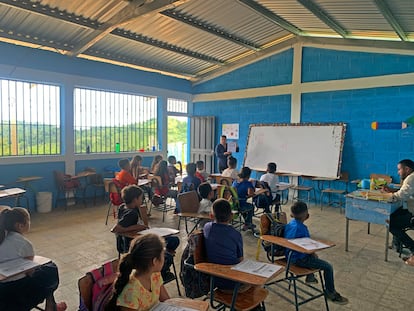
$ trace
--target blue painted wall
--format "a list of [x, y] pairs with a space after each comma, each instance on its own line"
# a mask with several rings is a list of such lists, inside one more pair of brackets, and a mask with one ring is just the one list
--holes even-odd
[[195, 86], [193, 92], [194, 94], [216, 92], [240, 89], [261, 87], [279, 85], [290, 84], [292, 80], [293, 52], [293, 49], [288, 50], [280, 53], [260, 61], [251, 64], [224, 75], [217, 78]]
[[247, 138], [250, 124], [259, 123], [286, 123], [290, 122], [290, 95], [284, 95], [280, 96], [251, 98], [247, 99], [199, 103], [194, 104], [194, 116], [215, 116], [216, 120], [216, 127], [215, 131], [216, 135], [215, 140], [218, 144], [222, 131], [222, 123], [239, 123], [239, 138], [237, 142], [241, 151], [233, 155], [238, 161], [238, 168], [242, 167], [244, 156], [244, 151], [246, 147]]
[[322, 81], [364, 77], [414, 72], [414, 57], [410, 56], [402, 55], [371, 53], [330, 50], [305, 47], [303, 51], [302, 78], [302, 82]]
[[347, 122], [347, 128], [344, 147], [342, 169], [350, 173], [351, 179], [366, 177], [371, 173], [387, 174], [393, 176], [393, 181], [399, 181], [396, 168], [397, 162], [404, 158], [414, 159], [414, 128], [409, 128], [402, 130], [371, 130], [371, 121], [401, 122], [414, 114], [414, 86], [378, 88], [358, 90], [302, 94], [302, 113], [301, 118], [302, 122]]
[[[399, 182], [396, 167], [398, 161], [404, 158], [414, 159], [414, 128], [402, 130], [381, 130], [373, 131], [370, 126], [372, 121], [400, 122], [414, 115], [414, 85], [412, 86], [377, 88], [302, 94], [301, 122], [346, 122], [347, 126], [343, 155], [342, 169], [349, 172], [351, 179], [368, 177], [370, 173], [380, 173], [392, 175], [394, 181]], [[305, 47], [303, 51], [302, 70], [302, 82], [322, 81], [374, 76], [397, 73], [414, 72], [414, 56], [340, 51]], [[290, 121], [290, 96], [274, 97], [286, 101], [286, 105], [280, 104], [263, 106], [262, 98], [203, 103], [195, 103], [195, 115], [216, 115], [217, 119], [216, 141], [218, 141], [222, 123], [240, 123], [241, 130], [240, 147], [243, 151], [247, 137], [248, 123], [286, 122]], [[275, 70], [273, 75], [265, 70], [265, 75], [252, 68], [256, 65], [261, 68], [272, 59], [282, 63], [288, 63], [292, 58], [292, 51], [287, 51], [255, 64], [244, 68], [198, 86], [195, 91], [216, 92], [237, 87], [241, 89], [264, 85], [272, 85], [273, 81], [286, 82], [284, 72], [279, 80], [273, 76], [279, 73]], [[248, 77], [248, 81], [238, 76], [239, 72]], [[250, 108], [255, 112], [245, 112], [246, 107]], [[246, 102], [258, 103], [249, 107]], [[268, 114], [267, 118], [263, 113], [264, 109]], [[256, 77], [257, 83], [252, 82]], [[243, 158], [241, 153], [238, 160]]]

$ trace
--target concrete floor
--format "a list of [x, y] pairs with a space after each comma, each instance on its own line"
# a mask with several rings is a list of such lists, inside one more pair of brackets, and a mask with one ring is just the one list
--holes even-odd
[[[322, 212], [318, 206], [310, 205], [310, 219], [306, 222], [313, 237], [333, 241], [337, 245], [330, 249], [319, 252], [319, 256], [333, 264], [335, 271], [336, 290], [349, 299], [349, 305], [341, 306], [330, 303], [330, 310], [385, 310], [414, 310], [414, 295], [410, 295], [414, 271], [414, 267], [406, 266], [394, 251], [390, 251], [388, 263], [384, 261], [385, 228], [378, 225], [371, 225], [371, 234], [367, 235], [367, 224], [354, 221], [350, 223], [350, 243], [349, 252], [345, 252], [345, 217], [335, 208], [325, 208]], [[48, 214], [32, 214], [32, 228], [28, 235], [35, 247], [36, 254], [51, 258], [58, 264], [60, 275], [60, 285], [56, 293], [57, 301], [67, 301], [68, 310], [77, 310], [79, 299], [77, 281], [88, 271], [108, 260], [117, 257], [114, 235], [109, 231], [114, 222], [113, 216], [106, 227], [105, 223], [107, 204], [103, 202], [95, 206], [91, 203], [86, 209], [83, 205], [69, 207], [66, 211], [61, 207]], [[266, 300], [267, 310], [295, 310], [293, 306], [274, 293], [270, 293]], [[178, 218], [169, 212], [164, 223], [162, 223], [162, 213], [153, 210], [150, 220], [151, 226], [164, 226], [177, 228]], [[243, 232], [245, 257], [255, 259], [257, 240], [250, 232]], [[318, 299], [300, 307], [300, 310], [325, 310], [323, 299]], [[176, 265], [179, 270], [181, 253], [187, 243], [183, 223], [180, 235], [181, 242], [176, 259]], [[166, 285], [171, 297], [177, 297], [176, 283], [172, 282]], [[260, 260], [266, 260], [264, 252], [260, 252]], [[289, 211], [290, 206], [284, 206], [284, 211]], [[253, 221], [258, 222], [257, 218]]]

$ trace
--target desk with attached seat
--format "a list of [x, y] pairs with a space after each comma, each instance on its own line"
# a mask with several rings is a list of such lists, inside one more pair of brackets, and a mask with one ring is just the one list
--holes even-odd
[[[333, 247], [336, 244], [325, 241], [313, 241], [324, 243], [327, 247], [314, 249], [308, 249], [295, 244], [284, 238], [271, 235], [262, 235], [260, 238], [264, 241], [270, 242], [272, 246], [271, 249], [271, 261], [283, 266], [286, 268], [286, 274], [284, 279], [279, 280], [266, 284], [267, 288], [271, 285], [279, 285], [279, 283], [286, 280], [289, 284], [289, 289], [279, 286], [280, 288], [290, 292], [290, 282], [293, 282], [294, 296], [294, 301], [292, 301], [278, 292], [274, 292], [288, 301], [294, 304], [297, 311], [299, 310], [299, 306], [315, 299], [323, 297], [325, 302], [326, 310], [329, 311], [329, 307], [325, 293], [325, 287], [324, 280], [320, 269], [303, 268], [295, 265], [290, 262], [292, 251], [308, 254], [312, 254], [322, 249]], [[300, 278], [314, 273], [319, 273], [321, 285], [321, 290], [300, 280]], [[276, 260], [274, 260], [273, 249], [274, 245], [278, 245], [286, 248], [290, 250], [288, 257]], [[297, 281], [313, 291], [312, 293], [307, 290], [302, 290], [297, 287]], [[308, 296], [308, 298], [303, 298], [300, 302], [299, 299], [298, 290], [300, 290], [303, 294]]]

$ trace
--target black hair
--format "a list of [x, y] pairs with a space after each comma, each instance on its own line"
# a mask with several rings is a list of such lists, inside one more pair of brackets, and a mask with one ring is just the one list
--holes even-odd
[[196, 172], [196, 164], [192, 162], [186, 165], [186, 170], [188, 175], [190, 176], [194, 176]]
[[212, 190], [212, 188], [210, 184], [206, 182], [202, 183], [201, 183], [198, 188], [198, 192], [201, 198], [207, 199], [209, 194]]
[[138, 162], [142, 162], [142, 157], [140, 155], [136, 155], [132, 158], [131, 162], [131, 166], [132, 164], [136, 165]]
[[160, 176], [162, 178], [164, 178], [164, 175], [167, 174], [168, 174], [167, 161], [163, 160], [162, 160], [158, 163], [157, 167], [157, 171], [156, 169], [155, 175]]
[[212, 206], [213, 208], [214, 216], [217, 222], [226, 222], [230, 221], [232, 215], [230, 203], [225, 199], [218, 199], [216, 200], [215, 200]]
[[121, 169], [125, 169], [126, 166], [130, 164], [128, 163], [130, 163], [128, 159], [124, 158], [126, 159], [121, 159], [118, 161], [118, 165]]
[[3, 243], [6, 236], [6, 232], [16, 232], [16, 224], [26, 224], [30, 219], [30, 215], [27, 210], [21, 207], [16, 207], [12, 209], [10, 208], [6, 208], [0, 211], [0, 244]]
[[204, 161], [200, 160], [196, 162], [196, 165], [197, 169], [203, 169], [204, 165]]
[[235, 157], [231, 156], [229, 156], [227, 160], [228, 160], [228, 164], [230, 168], [235, 168], [237, 165], [237, 159]]
[[225, 135], [221, 135], [221, 137], [227, 139], [227, 136]]
[[129, 252], [123, 255], [120, 260], [118, 277], [114, 283], [112, 296], [105, 309], [106, 311], [113, 310], [117, 310], [116, 301], [122, 291], [129, 281], [130, 274], [134, 268], [141, 273], [149, 271], [155, 258], [161, 259], [162, 253], [165, 247], [165, 243], [162, 238], [155, 234], [146, 234], [144, 235], [140, 235], [131, 242]]
[[308, 210], [308, 208], [306, 203], [302, 201], [296, 201], [291, 207], [291, 212], [294, 218], [300, 217], [302, 214]]
[[400, 161], [399, 164], [401, 164], [401, 165], [409, 168], [414, 171], [414, 161], [413, 161], [409, 159], [404, 159]]
[[176, 157], [173, 155], [169, 156], [167, 159], [168, 163], [173, 164], [174, 161], [176, 161]]
[[250, 178], [251, 173], [251, 169], [248, 167], [243, 167], [238, 175], [241, 179], [246, 179]]
[[156, 155], [153, 160], [151, 166], [151, 172], [153, 172], [153, 174], [156, 169], [157, 164], [161, 161], [162, 161], [163, 158], [162, 155]]
[[267, 166], [269, 173], [275, 173], [277, 168], [276, 163], [272, 162], [271, 162], [267, 164]]
[[131, 185], [124, 187], [121, 191], [121, 197], [123, 201], [127, 204], [131, 203], [135, 198], [138, 198], [143, 195], [143, 192], [141, 188], [136, 185]]

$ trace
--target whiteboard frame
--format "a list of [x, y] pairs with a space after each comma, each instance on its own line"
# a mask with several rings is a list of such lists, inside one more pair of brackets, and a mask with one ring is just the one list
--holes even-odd
[[[333, 178], [339, 178], [341, 170], [343, 149], [346, 129], [346, 123], [340, 122], [338, 123], [273, 123], [267, 124], [263, 123], [257, 124], [250, 124], [249, 129], [249, 133], [247, 139], [246, 147], [244, 155], [243, 166], [245, 166], [248, 154], [249, 148], [250, 137], [252, 134], [252, 129], [256, 127], [325, 127], [338, 127], [338, 126], [342, 127], [341, 134], [339, 150], [337, 166], [336, 173], [331, 175], [322, 173], [318, 175], [312, 174], [308, 174], [310, 173], [305, 171], [283, 170], [279, 170], [279, 166], [277, 173], [292, 174], [306, 176], [320, 177]], [[263, 163], [263, 167], [249, 167], [253, 170], [258, 171], [266, 171], [267, 167], [267, 163]], [[303, 161], [306, 162], [306, 151], [304, 154]], [[276, 162], [277, 165], [277, 159], [273, 160], [268, 161], [270, 162]]]

